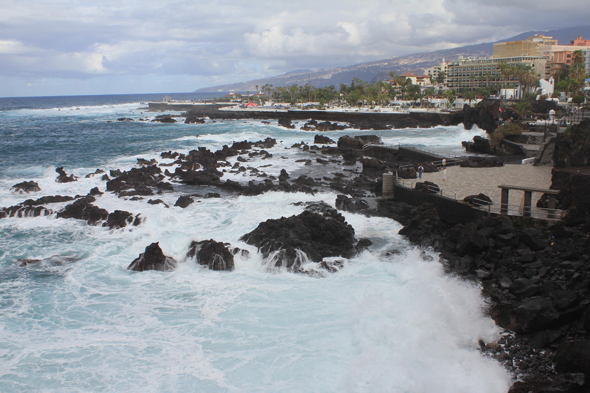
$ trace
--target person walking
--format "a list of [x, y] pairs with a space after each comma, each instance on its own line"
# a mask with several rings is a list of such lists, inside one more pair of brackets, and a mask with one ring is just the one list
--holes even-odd
[[422, 174], [424, 170], [424, 168], [420, 165], [418, 168], [419, 176], [420, 180], [422, 178]]

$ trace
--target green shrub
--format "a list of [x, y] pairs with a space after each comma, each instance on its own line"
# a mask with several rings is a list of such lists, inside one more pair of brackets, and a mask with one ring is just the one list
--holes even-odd
[[522, 135], [523, 130], [520, 124], [516, 123], [506, 123], [496, 129], [492, 135], [491, 134], [490, 140], [491, 146], [495, 147], [499, 146], [501, 141], [507, 136], [512, 135]]
[[572, 103], [576, 104], [580, 104], [584, 103], [584, 96], [582, 95], [577, 95], [572, 98]]

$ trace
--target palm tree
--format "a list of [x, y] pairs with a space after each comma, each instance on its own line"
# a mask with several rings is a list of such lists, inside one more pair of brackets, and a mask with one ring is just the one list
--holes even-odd
[[471, 105], [471, 102], [475, 100], [476, 98], [475, 92], [472, 90], [470, 91], [468, 91], [464, 92], [464, 99], [466, 99], [468, 100], [468, 104]]
[[530, 103], [526, 100], [521, 100], [513, 104], [512, 109], [518, 114], [519, 118], [519, 119], [523, 119], [527, 114], [532, 113], [532, 108]]
[[437, 76], [436, 81], [437, 83], [441, 84], [441, 85], [445, 83], [446, 77], [446, 73], [444, 71], [440, 71]]
[[454, 90], [453, 90], [450, 89], [445, 91], [446, 99], [447, 97], [449, 107], [453, 105], [456, 99]]
[[395, 78], [396, 82], [400, 88], [402, 99], [403, 101], [405, 98], [405, 94], [408, 88], [408, 87], [412, 85], [412, 83], [411, 79], [402, 76], [398, 76]]

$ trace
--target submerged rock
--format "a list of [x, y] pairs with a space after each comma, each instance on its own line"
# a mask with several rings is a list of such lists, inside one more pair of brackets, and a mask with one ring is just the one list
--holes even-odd
[[234, 262], [234, 255], [228, 248], [226, 244], [218, 242], [212, 239], [198, 242], [193, 241], [190, 246], [186, 257], [195, 258], [200, 265], [208, 266], [210, 270], [227, 271], [233, 271], [235, 267]]
[[19, 267], [37, 266], [50, 267], [57, 266], [61, 266], [75, 262], [77, 259], [73, 257], [70, 257], [58, 255], [54, 255], [48, 258], [40, 259], [18, 259], [16, 262]]
[[157, 241], [146, 247], [145, 252], [140, 254], [128, 267], [127, 270], [140, 271], [152, 270], [161, 271], [172, 271], [177, 266], [177, 262], [172, 258], [164, 255]]

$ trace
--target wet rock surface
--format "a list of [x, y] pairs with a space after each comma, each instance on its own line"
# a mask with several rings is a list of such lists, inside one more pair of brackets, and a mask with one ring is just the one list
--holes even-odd
[[158, 242], [155, 242], [146, 247], [145, 251], [138, 256], [135, 260], [131, 262], [127, 269], [140, 272], [148, 270], [165, 271], [172, 271], [177, 266], [177, 262], [172, 258], [165, 255], [160, 247]]
[[208, 266], [209, 270], [226, 271], [232, 271], [235, 269], [234, 258], [234, 254], [229, 250], [230, 244], [225, 244], [212, 239], [198, 242], [195, 241], [191, 242], [187, 256], [189, 258], [196, 258], [197, 263], [201, 265]]
[[300, 214], [292, 217], [268, 220], [259, 224], [255, 230], [241, 237], [246, 243], [256, 246], [266, 259], [272, 256], [275, 267], [284, 267], [291, 271], [298, 271], [307, 258], [314, 262], [321, 262], [323, 258], [336, 256], [351, 257], [355, 251], [355, 246], [354, 230], [335, 209], [323, 203], [311, 203], [306, 206], [306, 210]]
[[73, 174], [68, 176], [63, 167], [58, 167], [56, 170], [59, 176], [57, 177], [56, 182], [61, 183], [65, 183], [77, 181], [77, 179]]
[[40, 187], [39, 187], [38, 183], [37, 183], [33, 181], [29, 181], [27, 182], [23, 182], [13, 185], [11, 188], [12, 191], [23, 194], [24, 193], [28, 193], [41, 191]]
[[[486, 347], [484, 351], [502, 362], [523, 381], [513, 389], [524, 389], [528, 386], [531, 391], [551, 391], [555, 386], [579, 387], [580, 377], [571, 378], [562, 373], [583, 373], [581, 381], [590, 376], [588, 368], [565, 367], [559, 368], [557, 360], [566, 353], [576, 359], [561, 364], [586, 364], [587, 339], [590, 332], [590, 247], [590, 237], [582, 227], [567, 227], [562, 222], [549, 227], [528, 227], [520, 225], [503, 216], [483, 218], [477, 221], [464, 224], [450, 224], [440, 219], [434, 206], [425, 204], [420, 207], [412, 207], [400, 232], [414, 243], [440, 251], [446, 270], [482, 284], [483, 294], [492, 301], [489, 313], [498, 325], [516, 334], [501, 340], [498, 346]], [[408, 211], [399, 206], [398, 210], [407, 215]], [[579, 355], [574, 351], [574, 347], [580, 351]]]

